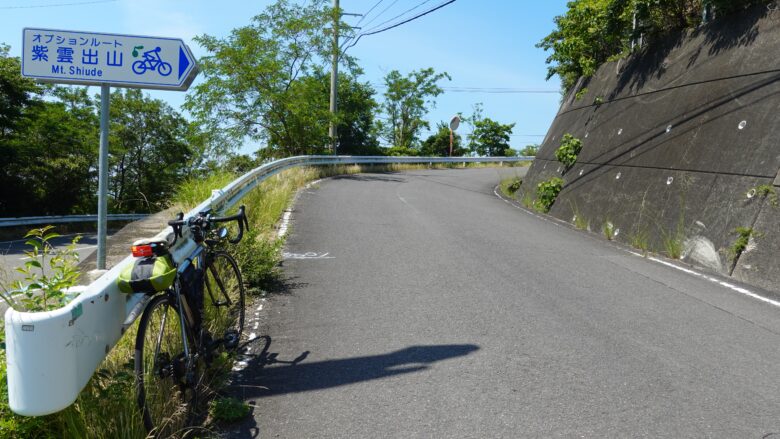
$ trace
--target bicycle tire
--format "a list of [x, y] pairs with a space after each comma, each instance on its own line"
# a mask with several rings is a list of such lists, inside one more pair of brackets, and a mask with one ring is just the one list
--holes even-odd
[[172, 67], [170, 63], [165, 62], [161, 62], [157, 69], [158, 73], [162, 76], [169, 76], [172, 72]]
[[204, 295], [203, 325], [213, 337], [220, 337], [224, 340], [230, 336], [235, 338], [233, 343], [224, 343], [220, 344], [228, 351], [234, 350], [239, 344], [243, 330], [245, 319], [245, 289], [238, 265], [234, 258], [224, 251], [215, 251], [209, 258], [204, 275], [205, 290]]
[[[168, 295], [162, 295], [152, 299], [146, 307], [140, 320], [136, 337], [134, 365], [135, 369], [137, 402], [142, 414], [144, 425], [148, 432], [157, 437], [167, 437], [184, 429], [189, 423], [197, 405], [198, 384], [201, 380], [198, 374], [196, 362], [190, 372], [195, 374], [194, 384], [187, 384], [186, 358], [184, 354], [181, 325], [178, 309]], [[188, 333], [190, 349], [196, 349], [191, 337]]]
[[138, 75], [141, 75], [145, 73], [147, 69], [147, 64], [143, 61], [140, 60], [136, 61], [131, 65], [132, 71]]

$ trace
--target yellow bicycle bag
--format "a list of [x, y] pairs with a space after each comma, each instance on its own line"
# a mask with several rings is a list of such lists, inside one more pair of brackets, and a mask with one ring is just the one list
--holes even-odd
[[159, 256], [155, 256], [136, 259], [133, 264], [125, 268], [120, 274], [117, 280], [118, 286], [121, 292], [129, 294], [134, 293], [143, 293], [152, 294], [166, 290], [173, 284], [176, 276], [176, 268], [169, 254]]

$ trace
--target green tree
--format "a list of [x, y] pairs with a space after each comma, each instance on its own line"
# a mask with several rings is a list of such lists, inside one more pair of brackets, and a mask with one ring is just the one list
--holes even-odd
[[546, 61], [549, 65], [547, 79], [558, 74], [565, 90], [570, 90], [580, 76], [592, 76], [597, 68], [611, 56], [621, 52], [628, 42], [626, 18], [622, 12], [624, 0], [576, 0], [568, 2], [566, 14], [554, 18], [556, 29], [535, 46], [551, 52]]
[[[547, 79], [559, 75], [564, 91], [570, 90], [581, 76], [587, 77], [592, 76], [600, 65], [611, 58], [627, 53], [632, 41], [641, 35], [651, 45], [686, 28], [694, 27], [700, 24], [704, 4], [708, 3], [713, 6], [717, 17], [723, 18], [757, 4], [769, 4], [770, 0], [572, 0], [567, 3], [567, 10], [565, 14], [554, 18], [555, 29], [536, 45], [551, 53], [547, 59], [549, 65]], [[634, 17], [638, 25], [634, 30]]]
[[503, 156], [512, 156], [512, 151], [509, 144], [510, 137], [515, 124], [502, 124], [482, 115], [480, 106], [476, 110], [470, 121], [473, 127], [472, 132], [469, 136], [469, 148], [478, 155], [490, 157]]
[[0, 45], [0, 154], [3, 164], [0, 168], [0, 185], [4, 194], [0, 197], [0, 216], [48, 215], [53, 214], [83, 213], [89, 210], [93, 197], [92, 183], [95, 166], [96, 140], [90, 139], [91, 133], [96, 133], [95, 118], [89, 99], [75, 91], [69, 103], [63, 99], [71, 94], [70, 89], [59, 87], [43, 87], [21, 77], [19, 58], [8, 57], [8, 45]]
[[32, 105], [43, 92], [43, 88], [30, 79], [24, 78], [20, 75], [21, 66], [19, 58], [9, 56], [10, 46], [0, 43], [0, 140], [7, 138], [11, 135], [16, 124], [22, 116], [25, 109]]
[[259, 161], [247, 155], [240, 154], [236, 155], [231, 155], [221, 168], [222, 169], [240, 175], [242, 175], [259, 166], [260, 165]]
[[181, 115], [161, 100], [153, 99], [136, 89], [114, 91], [111, 98], [110, 175], [110, 195], [112, 199], [111, 209], [117, 211], [154, 212], [163, 206], [179, 181], [186, 175], [190, 161], [191, 151], [187, 141], [189, 130], [189, 124]]
[[522, 150], [519, 151], [519, 156], [525, 156], [529, 157], [532, 156], [536, 156], [540, 147], [540, 145], [536, 144], [526, 145]]
[[[449, 124], [440, 121], [437, 125], [437, 131], [422, 142], [419, 154], [421, 156], [445, 157], [449, 156], [450, 142], [450, 135]], [[468, 153], [468, 149], [462, 147], [462, 137], [458, 134], [453, 132], [453, 142], [452, 157], [462, 156]]]
[[[339, 155], [370, 155], [379, 153], [378, 144], [374, 126], [374, 113], [378, 103], [373, 99], [374, 89], [367, 83], [361, 83], [349, 71], [339, 75], [338, 90], [338, 112], [335, 120], [338, 127], [337, 145]], [[299, 153], [326, 153], [330, 147], [330, 139], [328, 129], [331, 118], [329, 107], [330, 73], [318, 68], [308, 75], [300, 77], [291, 86], [290, 107], [295, 108], [298, 113], [290, 122], [295, 130], [304, 133], [309, 140], [309, 150]], [[260, 151], [262, 158], [286, 156], [285, 150], [268, 146]]]
[[[318, 89], [318, 83], [309, 79], [315, 71], [328, 63], [333, 49], [328, 33], [335, 12], [322, 0], [313, 0], [303, 5], [295, 4], [287, 0], [278, 0], [252, 19], [249, 25], [234, 29], [226, 39], [205, 35], [195, 38], [210, 54], [200, 60], [205, 80], [187, 96], [186, 108], [202, 122], [206, 130], [221, 134], [220, 150], [210, 154], [222, 153], [248, 139], [267, 144], [266, 156], [285, 156], [325, 152], [328, 144], [327, 136], [323, 134], [331, 117], [326, 108], [309, 101], [313, 89]], [[349, 56], [341, 56], [341, 62], [345, 72], [357, 72], [354, 62]]]
[[[339, 77], [338, 90], [338, 154], [343, 155], [381, 155], [376, 131], [375, 114], [378, 108], [378, 104], [374, 98], [375, 91], [369, 83], [360, 83], [355, 76], [342, 73]], [[329, 75], [327, 78], [329, 92]]]
[[429, 128], [428, 122], [423, 119], [427, 113], [429, 108], [435, 107], [435, 98], [443, 93], [443, 89], [436, 84], [443, 79], [452, 80], [447, 73], [436, 73], [432, 67], [412, 72], [405, 77], [396, 70], [389, 72], [384, 79], [387, 89], [384, 94], [384, 101], [381, 106], [386, 118], [378, 124], [380, 134], [393, 146], [407, 148], [416, 147], [419, 140], [419, 135], [423, 128]]

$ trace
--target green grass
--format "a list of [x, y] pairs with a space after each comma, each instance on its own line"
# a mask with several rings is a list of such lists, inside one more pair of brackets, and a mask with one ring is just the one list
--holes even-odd
[[225, 171], [219, 171], [207, 177], [197, 178], [190, 178], [182, 182], [171, 200], [171, 204], [180, 208], [185, 211], [193, 208], [206, 199], [210, 197], [213, 189], [221, 189], [238, 177], [236, 174]]
[[525, 208], [530, 209], [534, 207], [535, 203], [535, 201], [530, 194], [526, 193], [523, 197], [522, 200], [522, 204]]
[[777, 193], [772, 185], [765, 184], [763, 185], [759, 185], [752, 189], [757, 195], [764, 198], [768, 201], [770, 205], [774, 207], [778, 207], [778, 197]]
[[641, 250], [643, 255], [647, 257], [650, 252], [649, 237], [649, 233], [645, 230], [638, 230], [628, 236], [629, 244], [636, 249]]
[[214, 421], [228, 423], [232, 423], [241, 420], [250, 414], [251, 410], [250, 406], [242, 401], [231, 397], [226, 398], [220, 398], [213, 400], [210, 404], [209, 414]]
[[672, 259], [680, 259], [684, 250], [684, 224], [682, 218], [681, 218], [676, 227], [675, 231], [671, 233], [661, 229], [661, 236], [665, 252], [668, 257]]
[[615, 235], [615, 227], [613, 223], [608, 220], [603, 223], [602, 228], [602, 232], [606, 239], [610, 240], [614, 239]]
[[575, 214], [573, 218], [573, 223], [576, 229], [581, 230], [589, 230], [590, 228], [590, 222], [583, 216], [579, 214]]
[[517, 192], [518, 192], [522, 184], [522, 179], [518, 176], [507, 178], [502, 180], [499, 185], [499, 189], [503, 195], [507, 197], [512, 199], [516, 199]]
[[581, 230], [590, 230], [590, 221], [581, 214], [575, 202], [569, 201], [569, 205], [571, 210], [573, 214], [572, 223], [576, 229]]
[[751, 237], [755, 235], [755, 231], [751, 228], [741, 227], [737, 227], [733, 232], [737, 234], [737, 238], [732, 245], [729, 250], [729, 254], [731, 262], [736, 262], [742, 254], [747, 248]]

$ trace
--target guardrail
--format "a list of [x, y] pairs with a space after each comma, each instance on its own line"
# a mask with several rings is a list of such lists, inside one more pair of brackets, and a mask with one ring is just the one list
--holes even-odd
[[[31, 313], [8, 309], [5, 314], [5, 327], [7, 358], [7, 376], [10, 408], [19, 415], [36, 416], [57, 412], [72, 404], [99, 365], [142, 311], [145, 302], [143, 294], [126, 295], [119, 292], [116, 282], [119, 273], [134, 260], [129, 256], [86, 288], [63, 308], [47, 312]], [[282, 170], [298, 166], [310, 166], [364, 164], [508, 162], [531, 161], [532, 157], [460, 158], [318, 156], [301, 156], [278, 160], [259, 167], [240, 177], [223, 188], [212, 192], [212, 196], [186, 214], [188, 218], [208, 209], [221, 212], [233, 206], [259, 183]], [[170, 251], [178, 264], [195, 249], [196, 245], [185, 228], [184, 235]], [[169, 237], [173, 231], [169, 227], [158, 233], [158, 237]]]
[[[48, 224], [57, 224], [83, 222], [97, 222], [98, 215], [68, 215], [66, 216], [37, 216], [27, 217], [5, 218], [0, 218], [0, 228], [6, 227], [35, 225]], [[148, 216], [148, 214], [111, 214], [107, 216], [108, 221], [133, 221], [142, 219]]]

